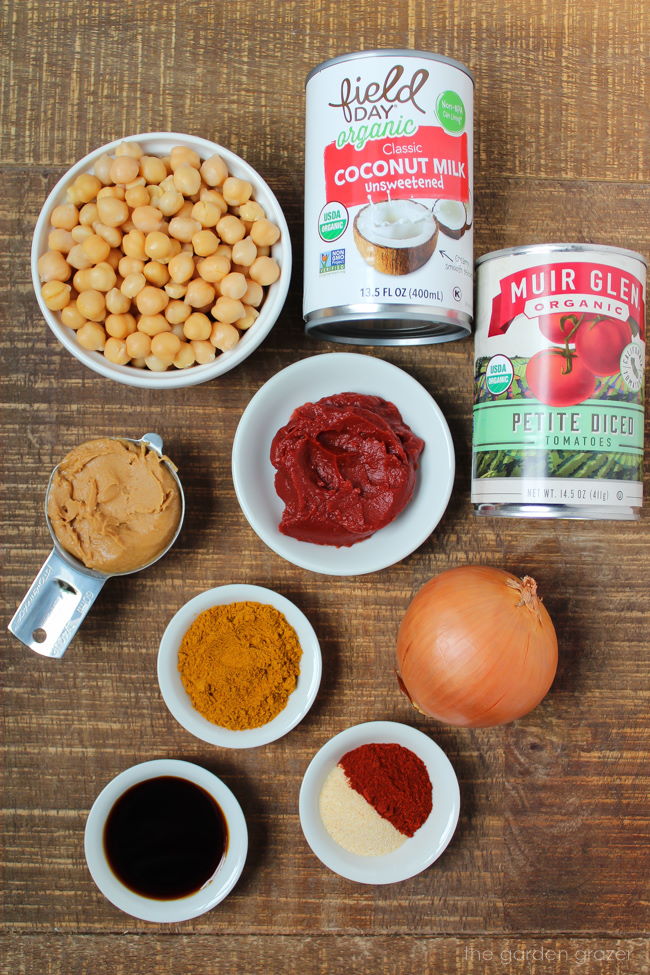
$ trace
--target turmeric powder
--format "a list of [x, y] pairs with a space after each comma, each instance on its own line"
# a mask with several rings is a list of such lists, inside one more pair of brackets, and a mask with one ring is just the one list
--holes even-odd
[[296, 633], [283, 614], [271, 605], [247, 601], [215, 606], [201, 613], [187, 631], [180, 645], [178, 663], [181, 679], [195, 709], [212, 723], [233, 730], [252, 729], [266, 724], [284, 709], [290, 695], [296, 688], [302, 650]]

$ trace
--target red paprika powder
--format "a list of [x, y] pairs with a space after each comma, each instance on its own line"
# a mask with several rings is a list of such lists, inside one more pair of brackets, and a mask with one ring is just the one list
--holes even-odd
[[392, 743], [369, 743], [352, 750], [343, 756], [338, 763], [343, 770], [352, 788], [366, 799], [383, 818], [387, 820], [401, 833], [410, 837], [424, 824], [432, 809], [432, 786], [425, 764], [415, 753], [401, 745]]

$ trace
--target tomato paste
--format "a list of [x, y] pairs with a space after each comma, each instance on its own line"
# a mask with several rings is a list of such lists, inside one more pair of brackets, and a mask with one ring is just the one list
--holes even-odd
[[345, 392], [302, 405], [294, 411], [288, 423], [276, 433], [271, 446], [271, 461], [276, 470], [275, 489], [286, 506], [279, 527], [280, 531], [299, 540], [323, 545], [350, 546], [371, 536], [394, 520], [407, 505], [413, 494], [419, 457], [425, 442], [406, 425], [396, 407], [380, 397], [351, 392]]

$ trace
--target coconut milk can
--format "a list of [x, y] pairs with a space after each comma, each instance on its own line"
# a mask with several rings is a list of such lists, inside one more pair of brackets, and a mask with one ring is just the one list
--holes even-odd
[[552, 517], [595, 519], [638, 519], [642, 499], [644, 424], [645, 305], [646, 263], [641, 254], [615, 247], [591, 244], [550, 244], [513, 248], [484, 255], [477, 261], [477, 299], [475, 352], [472, 497], [477, 513], [505, 516]]
[[449, 341], [470, 333], [473, 308], [473, 80], [470, 71], [460, 63], [432, 53], [403, 50], [379, 50], [344, 55], [319, 65], [308, 75], [306, 93], [304, 315], [307, 333], [337, 341], [364, 344], [419, 344]]

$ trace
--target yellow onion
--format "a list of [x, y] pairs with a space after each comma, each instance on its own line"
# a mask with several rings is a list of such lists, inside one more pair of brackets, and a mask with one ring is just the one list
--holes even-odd
[[557, 640], [553, 623], [537, 592], [535, 580], [526, 575], [522, 580], [503, 570], [482, 566], [466, 566], [445, 571], [425, 584], [412, 600], [401, 623], [397, 640], [398, 679], [402, 688], [418, 710], [448, 724], [473, 727], [506, 723], [526, 714], [540, 702], [551, 686], [557, 667]]

